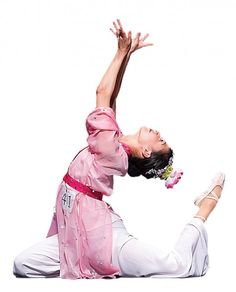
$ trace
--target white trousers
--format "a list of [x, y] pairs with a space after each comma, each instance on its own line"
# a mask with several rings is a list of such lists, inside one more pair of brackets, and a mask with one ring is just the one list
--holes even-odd
[[[197, 218], [193, 218], [185, 227], [180, 236], [174, 248], [171, 252], [166, 253], [152, 246], [142, 242], [128, 233], [121, 218], [117, 214], [112, 212], [113, 243], [112, 250], [112, 261], [113, 265], [118, 266], [120, 270], [120, 276], [131, 277], [138, 277], [142, 276], [155, 277], [178, 277], [201, 276], [205, 274], [208, 268], [207, 235], [203, 222]], [[56, 234], [42, 241], [26, 250], [16, 257], [13, 270], [14, 274], [21, 277], [58, 277], [60, 273], [60, 267], [58, 239]]]

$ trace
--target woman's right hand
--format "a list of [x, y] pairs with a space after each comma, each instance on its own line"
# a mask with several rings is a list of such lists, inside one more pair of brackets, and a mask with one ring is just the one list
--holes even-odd
[[149, 35], [148, 33], [141, 38], [141, 33], [139, 33], [141, 32], [137, 33], [135, 38], [131, 40], [133, 41], [132, 42], [131, 47], [129, 53], [131, 54], [137, 50], [142, 48], [144, 47], [151, 46], [154, 44], [152, 43], [144, 43], [144, 42], [147, 38]]

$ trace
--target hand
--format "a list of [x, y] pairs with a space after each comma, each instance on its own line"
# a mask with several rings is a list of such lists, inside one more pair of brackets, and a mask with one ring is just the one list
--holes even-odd
[[130, 49], [129, 54], [131, 54], [137, 50], [140, 49], [144, 47], [151, 46], [154, 44], [152, 43], [144, 43], [144, 42], [147, 38], [149, 35], [148, 33], [141, 38], [139, 37], [141, 37], [141, 33], [137, 33], [135, 38], [133, 39], [132, 40], [131, 48]]
[[110, 28], [110, 29], [117, 38], [118, 40], [118, 50], [125, 53], [128, 53], [130, 50], [132, 42], [132, 34], [130, 30], [128, 33], [129, 34], [126, 34], [119, 19], [117, 19], [117, 23], [115, 22], [113, 22], [114, 29]]
[[[137, 33], [134, 39], [132, 39], [132, 35], [130, 31], [128, 34], [128, 39], [130, 36], [131, 40], [131, 44], [128, 53], [131, 54], [137, 50], [144, 47], [153, 45], [153, 43], [144, 43], [144, 42], [147, 38], [149, 35], [150, 34], [143, 35], [145, 36], [141, 38], [141, 33]], [[121, 23], [119, 19], [117, 19], [117, 25], [114, 21], [113, 23], [115, 30], [111, 28], [110, 29], [113, 33], [118, 39], [118, 47], [119, 49], [119, 45], [124, 45], [120, 43], [123, 41], [119, 38], [125, 35], [126, 39], [127, 39], [126, 35], [124, 31]]]

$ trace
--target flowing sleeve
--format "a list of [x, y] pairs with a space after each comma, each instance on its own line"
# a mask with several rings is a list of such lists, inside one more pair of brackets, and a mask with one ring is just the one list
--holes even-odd
[[87, 142], [89, 146], [90, 152], [94, 154], [96, 162], [103, 166], [107, 174], [111, 174], [124, 175], [125, 173], [124, 167], [121, 163], [124, 157], [124, 152], [121, 145], [118, 140], [118, 139], [121, 134], [119, 127], [115, 119], [115, 114], [112, 108], [108, 107], [98, 107], [92, 112], [87, 116], [86, 122], [86, 126], [88, 134]]

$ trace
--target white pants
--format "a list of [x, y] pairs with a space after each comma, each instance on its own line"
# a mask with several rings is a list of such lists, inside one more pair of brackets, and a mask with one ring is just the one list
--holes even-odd
[[[166, 253], [154, 247], [141, 242], [128, 233], [121, 218], [117, 214], [112, 212], [113, 243], [112, 250], [112, 263], [120, 268], [120, 276], [137, 277], [143, 276], [156, 277], [178, 277], [201, 276], [206, 273], [208, 266], [207, 241], [207, 235], [203, 223], [200, 219], [194, 218], [187, 224], [182, 232], [178, 241], [174, 248], [171, 252]], [[14, 264], [14, 275], [22, 277], [58, 277], [60, 273], [60, 266], [58, 240], [57, 234], [48, 238], [26, 250], [16, 257]]]

